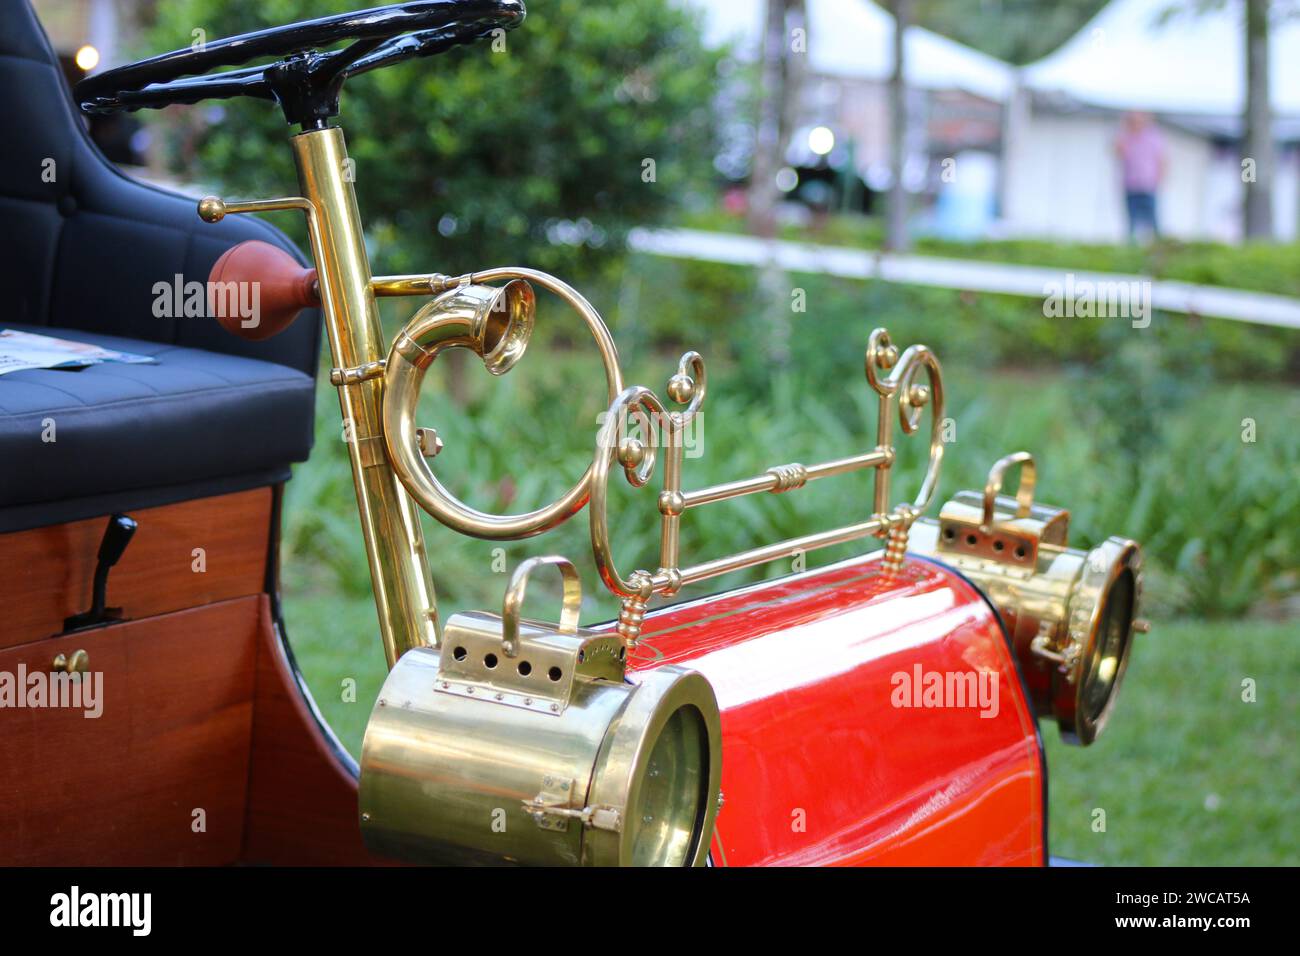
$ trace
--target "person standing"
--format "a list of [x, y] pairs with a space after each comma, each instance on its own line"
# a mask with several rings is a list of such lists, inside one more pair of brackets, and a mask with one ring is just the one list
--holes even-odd
[[1130, 112], [1125, 114], [1115, 146], [1120, 161], [1130, 241], [1135, 241], [1139, 235], [1157, 237], [1159, 233], [1157, 222], [1157, 191], [1166, 169], [1166, 151], [1164, 138], [1150, 113]]

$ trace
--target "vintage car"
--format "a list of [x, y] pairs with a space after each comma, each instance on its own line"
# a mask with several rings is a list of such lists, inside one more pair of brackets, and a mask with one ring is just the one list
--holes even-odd
[[[1086, 552], [1069, 546], [1067, 510], [1034, 502], [1035, 460], [1021, 451], [993, 463], [985, 488], [959, 494], [928, 517], [944, 452], [945, 392], [939, 359], [924, 345], [896, 346], [884, 329], [862, 330], [865, 383], [880, 405], [874, 440], [834, 461], [782, 464], [711, 487], [690, 483], [682, 435], [706, 402], [705, 359], [688, 351], [660, 393], [624, 380], [615, 343], [596, 308], [561, 279], [523, 267], [492, 267], [466, 275], [372, 275], [337, 114], [348, 77], [424, 57], [523, 24], [521, 0], [413, 0], [211, 42], [88, 76], [71, 95], [26, 0], [0, 1], [0, 69], [5, 73], [1, 262], [7, 328], [150, 357], [155, 361], [0, 374], [0, 604], [0, 864], [17, 865], [484, 863], [607, 865], [1046, 865], [1046, 771], [1037, 718], [1052, 718], [1069, 741], [1089, 745], [1109, 718], [1140, 620], [1140, 548], [1117, 536]], [[608, 405], [582, 476], [553, 504], [525, 514], [485, 514], [457, 500], [433, 472], [438, 435], [414, 422], [425, 373], [446, 349], [469, 349], [497, 376], [527, 358], [537, 287], [561, 298], [587, 328], [604, 365]], [[359, 764], [336, 742], [295, 669], [280, 611], [277, 550], [283, 485], [312, 449], [313, 405], [322, 324], [345, 429], [388, 675], [371, 713]], [[283, 109], [299, 176], [282, 197], [236, 202], [184, 199], [122, 176], [89, 142], [78, 110], [99, 114], [241, 96]], [[498, 609], [440, 618], [417, 508], [453, 532], [496, 541], [536, 537], [585, 512], [598, 577], [622, 604], [616, 621], [583, 625], [575, 565], [542, 549], [515, 569]], [[870, 471], [874, 483], [848, 524], [734, 554], [686, 560], [679, 531], [685, 512], [752, 494], [792, 493], [821, 478]], [[632, 570], [616, 562], [608, 514], [610, 483], [625, 481], [645, 497], [661, 527], [658, 561]], [[712, 596], [701, 582], [813, 549], [876, 539], [884, 550]], [[897, 441], [928, 441], [928, 470], [916, 492], [901, 498], [890, 483]], [[525, 588], [537, 572], [560, 575], [564, 594], [554, 622], [521, 619]], [[423, 300], [393, 342], [383, 341], [376, 303], [381, 295]], [[239, 215], [280, 210], [306, 218], [310, 261], [262, 219]], [[238, 307], [255, 288], [259, 309]]]

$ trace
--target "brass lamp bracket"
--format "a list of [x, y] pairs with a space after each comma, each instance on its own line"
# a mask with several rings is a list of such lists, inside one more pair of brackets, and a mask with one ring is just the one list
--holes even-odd
[[572, 821], [577, 820], [585, 827], [620, 833], [623, 827], [622, 812], [619, 808], [608, 806], [589, 806], [579, 807], [573, 805], [578, 789], [574, 780], [547, 774], [543, 780], [543, 788], [533, 799], [522, 802], [522, 807], [541, 830], [566, 831]]
[[[555, 715], [562, 714], [572, 701], [576, 681], [601, 679], [622, 682], [625, 668], [625, 651], [617, 636], [578, 628], [581, 593], [580, 579], [573, 565], [560, 556], [528, 558], [515, 570], [507, 590], [501, 616], [471, 611], [453, 616], [446, 624], [435, 691]], [[560, 623], [552, 626], [519, 617], [530, 573], [543, 565], [557, 566], [563, 576], [564, 592]]]
[[1058, 642], [1054, 637], [1053, 631], [1049, 626], [1040, 628], [1040, 632], [1031, 640], [1030, 649], [1034, 655], [1057, 665], [1058, 672], [1063, 675], [1066, 682], [1072, 685], [1077, 681], [1076, 669], [1083, 647], [1071, 636], [1067, 636], [1063, 645], [1058, 647]]
[[382, 377], [386, 363], [383, 359], [348, 368], [331, 368], [329, 375], [329, 379], [332, 385], [339, 387]]
[[[942, 553], [992, 561], [1016, 571], [1031, 574], [1037, 565], [1041, 545], [1065, 546], [1068, 536], [1069, 512], [1063, 509], [1035, 505], [1034, 498], [1037, 471], [1035, 461], [1029, 452], [1021, 451], [1007, 455], [995, 462], [990, 470], [982, 496], [972, 492], [960, 492], [942, 510], [939, 521], [938, 550]], [[1014, 499], [1001, 494], [1004, 477], [1008, 469], [1020, 465], [1020, 482]]]

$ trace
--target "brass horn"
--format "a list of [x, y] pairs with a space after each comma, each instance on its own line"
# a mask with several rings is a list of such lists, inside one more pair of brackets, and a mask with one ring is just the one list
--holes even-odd
[[[455, 278], [443, 276], [401, 277], [374, 280], [377, 287], [395, 289], [394, 294], [446, 290], [417, 313], [397, 337], [385, 362], [382, 422], [389, 463], [411, 498], [442, 524], [465, 535], [492, 540], [523, 539], [552, 529], [578, 513], [590, 498], [591, 466], [562, 497], [543, 507], [523, 514], [499, 515], [475, 510], [457, 499], [437, 479], [425, 459], [437, 451], [422, 441], [414, 420], [424, 373], [444, 348], [464, 347], [481, 356], [490, 372], [503, 375], [523, 354], [533, 325], [535, 308], [533, 283], [564, 300], [582, 318], [596, 342], [604, 366], [608, 402], [624, 389], [617, 350], [601, 317], [586, 299], [565, 283], [545, 273], [530, 269], [497, 268]], [[498, 288], [481, 283], [503, 280], [508, 284]]]
[[462, 283], [441, 294], [417, 312], [393, 342], [384, 366], [383, 435], [393, 470], [416, 500], [433, 513], [456, 502], [433, 475], [425, 459], [437, 451], [421, 438], [415, 420], [421, 386], [426, 372], [441, 352], [453, 348], [466, 348], [480, 357], [490, 374], [504, 375], [524, 355], [534, 327], [536, 299], [529, 282], [515, 278], [502, 287]]
[[[295, 208], [305, 214], [318, 269], [319, 292], [332, 354], [331, 384], [337, 386], [389, 674], [369, 723], [360, 762], [359, 815], [362, 835], [374, 851], [427, 863], [469, 859], [497, 862], [702, 865], [707, 862], [721, 790], [720, 708], [705, 676], [670, 664], [627, 678], [625, 641], [620, 634], [578, 628], [580, 593], [572, 565], [553, 558], [535, 558], [517, 567], [500, 615], [471, 612], [453, 616], [441, 630], [417, 504], [448, 527], [476, 537], [500, 540], [537, 535], [578, 514], [591, 498], [592, 464], [560, 498], [526, 515], [493, 515], [469, 509], [438, 484], [425, 457], [437, 450], [414, 425], [419, 392], [426, 371], [445, 348], [468, 348], [497, 376], [509, 370], [525, 351], [534, 324], [534, 285], [572, 307], [592, 335], [604, 366], [607, 404], [625, 391], [616, 346], [600, 314], [572, 287], [545, 272], [502, 266], [454, 278], [440, 274], [372, 276], [340, 129], [303, 132], [293, 140], [303, 195], [244, 202], [204, 201], [201, 214], [212, 222], [227, 214]], [[529, 571], [556, 564], [567, 581], [559, 626], [521, 619], [519, 612]], [[377, 296], [437, 296], [418, 311], [385, 353]], [[473, 759], [439, 759], [463, 752]]]

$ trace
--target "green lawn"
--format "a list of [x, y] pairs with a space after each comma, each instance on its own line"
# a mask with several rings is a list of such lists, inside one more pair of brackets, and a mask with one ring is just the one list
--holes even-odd
[[[1271, 865], [1300, 863], [1300, 696], [1300, 637], [1294, 624], [1255, 622], [1157, 622], [1151, 633], [1138, 638], [1113, 719], [1099, 741], [1087, 749], [1062, 744], [1054, 725], [1042, 724], [1048, 755], [1050, 802], [1050, 846], [1053, 854], [1097, 863], [1144, 865]], [[1256, 703], [1242, 702], [1243, 680], [1255, 680]], [[1105, 832], [1093, 832], [1094, 809], [1105, 809]]]
[[[1042, 722], [1049, 763], [1051, 853], [1095, 863], [1151, 865], [1300, 864], [1300, 751], [1295, 734], [1300, 722], [1300, 645], [1294, 625], [1258, 622], [1220, 623], [1159, 621], [1135, 648], [1117, 711], [1101, 741], [1086, 749], [1062, 744], [1053, 721]], [[290, 592], [285, 597], [289, 633], [301, 667], [324, 714], [349, 750], [356, 755], [384, 670], [373, 606], [365, 599]], [[1242, 679], [1256, 680], [1257, 703], [1241, 702]], [[1093, 832], [1094, 809], [1106, 810], [1106, 832]], [[355, 702], [344, 700], [347, 679], [356, 680]]]

